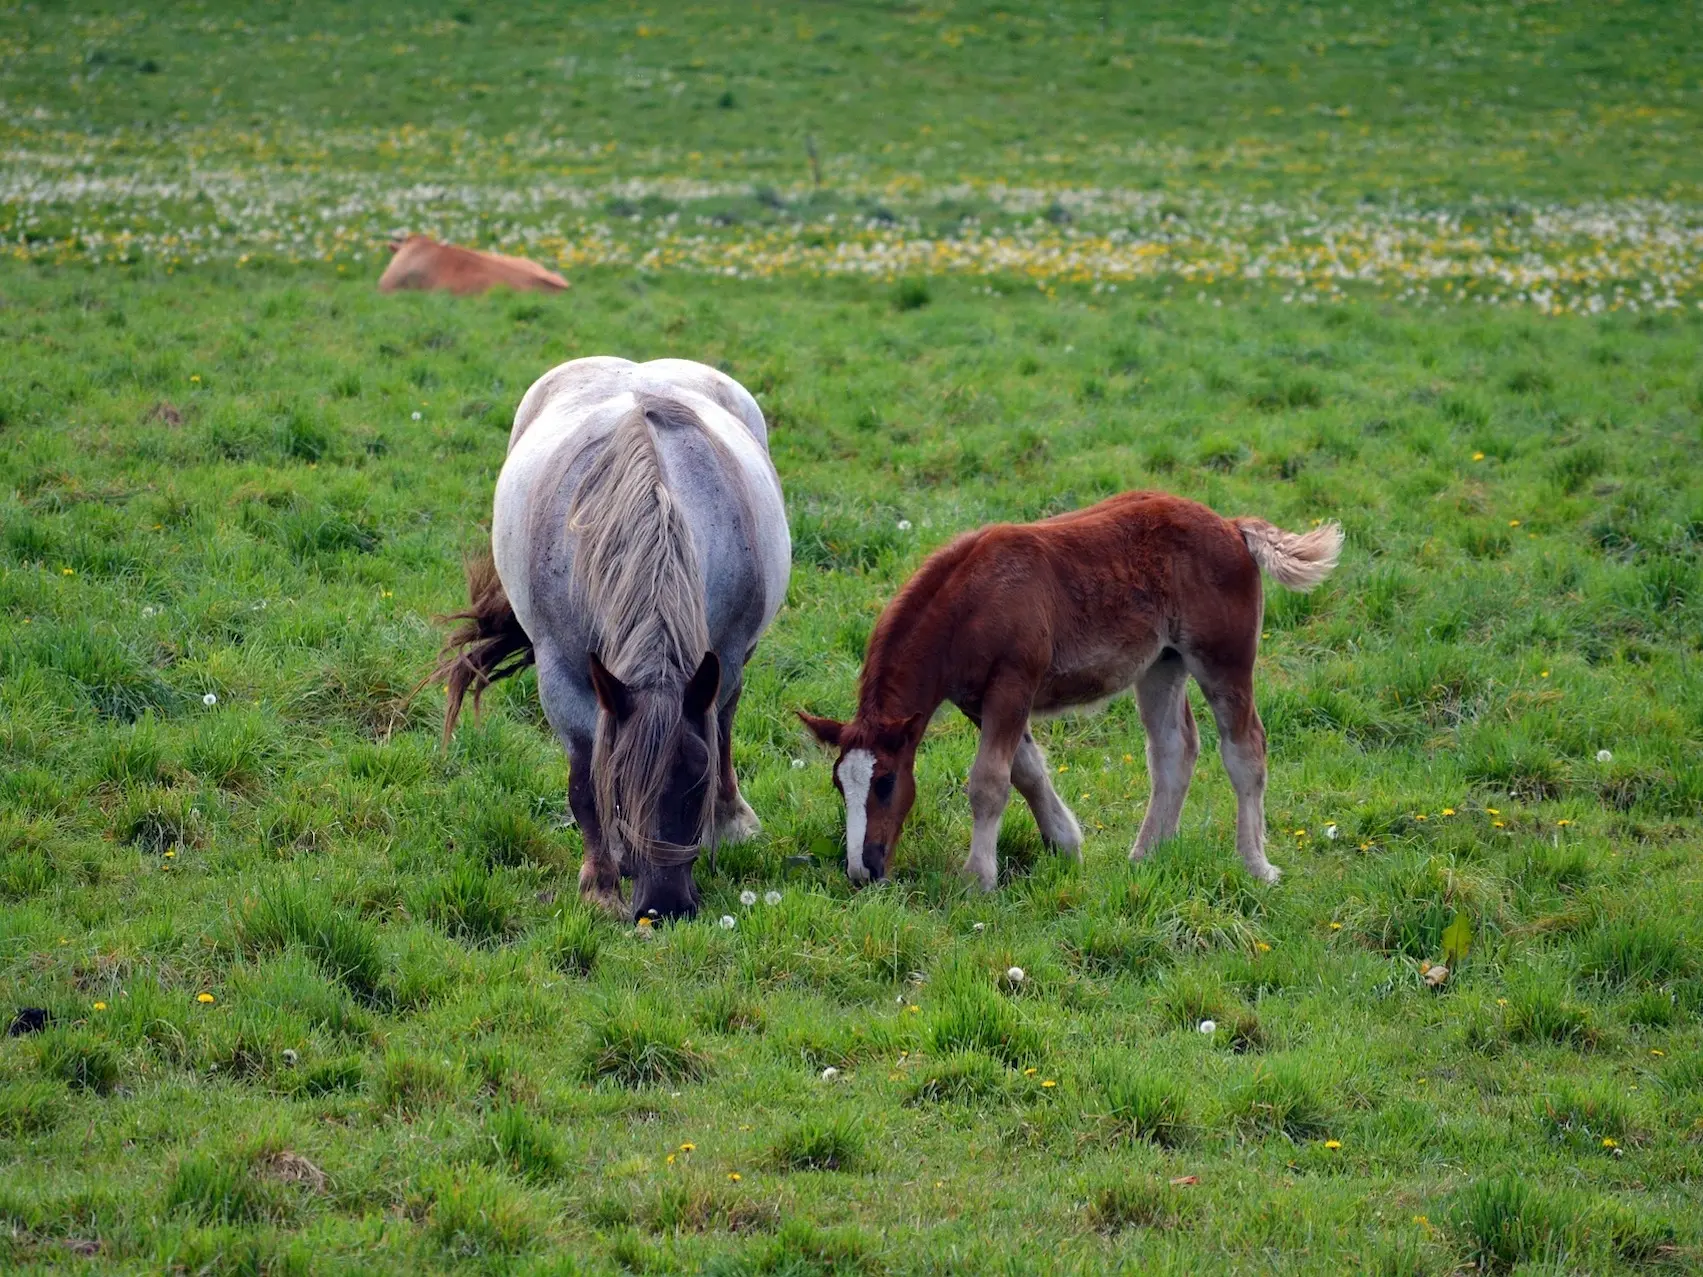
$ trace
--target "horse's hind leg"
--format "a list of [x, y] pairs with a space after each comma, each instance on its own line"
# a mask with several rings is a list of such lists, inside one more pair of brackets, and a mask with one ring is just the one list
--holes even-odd
[[716, 841], [733, 844], [747, 841], [760, 831], [760, 821], [739, 790], [731, 749], [732, 734], [741, 691], [735, 692], [719, 713], [719, 780], [715, 811]]
[[1237, 848], [1246, 870], [1261, 881], [1276, 882], [1281, 871], [1267, 861], [1265, 850], [1265, 823], [1263, 803], [1267, 777], [1265, 733], [1254, 702], [1251, 670], [1239, 670], [1208, 672], [1208, 678], [1198, 679], [1218, 726], [1221, 756], [1237, 797]]
[[1028, 803], [1044, 841], [1057, 851], [1080, 863], [1083, 837], [1079, 824], [1067, 805], [1060, 799], [1048, 776], [1044, 755], [1033, 738], [1031, 730], [1026, 726], [1011, 765], [1011, 781]]
[[1188, 672], [1180, 656], [1169, 650], [1143, 673], [1136, 686], [1137, 701], [1146, 737], [1146, 755], [1151, 787], [1148, 809], [1130, 855], [1131, 861], [1141, 859], [1158, 843], [1176, 834], [1182, 809], [1199, 751], [1198, 734], [1187, 695]]

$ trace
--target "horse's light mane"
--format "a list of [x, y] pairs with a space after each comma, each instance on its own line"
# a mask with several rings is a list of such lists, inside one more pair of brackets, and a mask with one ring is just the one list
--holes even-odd
[[[689, 860], [698, 848], [661, 843], [651, 835], [682, 720], [683, 689], [709, 647], [705, 594], [691, 527], [664, 478], [653, 430], [697, 430], [710, 440], [695, 412], [682, 403], [641, 394], [592, 462], [573, 498], [567, 528], [575, 538], [573, 589], [594, 633], [593, 651], [633, 693], [634, 711], [618, 725], [610, 714], [600, 712], [592, 757], [596, 805], [613, 847], [661, 865]], [[710, 712], [704, 735], [709, 748], [709, 773], [700, 828], [708, 827], [717, 781], [716, 714]]]

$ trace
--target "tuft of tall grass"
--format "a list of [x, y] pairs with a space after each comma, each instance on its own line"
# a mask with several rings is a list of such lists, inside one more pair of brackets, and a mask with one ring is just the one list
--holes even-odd
[[930, 1052], [942, 1056], [961, 1051], [979, 1051], [1016, 1068], [1040, 1060], [1043, 1041], [1038, 1030], [1025, 1020], [1012, 1003], [984, 985], [965, 982], [939, 990], [925, 1030]]
[[769, 1164], [782, 1171], [826, 1170], [836, 1171], [857, 1169], [865, 1159], [866, 1140], [861, 1125], [850, 1117], [836, 1116], [807, 1118], [787, 1129], [770, 1147], [768, 1154]]
[[486, 1128], [493, 1162], [525, 1180], [541, 1182], [556, 1178], [563, 1172], [565, 1161], [560, 1141], [553, 1130], [518, 1104], [506, 1103], [496, 1108], [487, 1119]]
[[1171, 1078], [1154, 1069], [1112, 1056], [1103, 1056], [1094, 1062], [1095, 1082], [1105, 1105], [1105, 1119], [1109, 1134], [1122, 1141], [1147, 1141], [1166, 1147], [1178, 1144], [1186, 1135], [1187, 1097], [1184, 1088]]
[[356, 996], [372, 1002], [381, 996], [388, 972], [373, 926], [334, 904], [328, 895], [304, 882], [277, 881], [263, 888], [245, 904], [236, 924], [242, 946], [252, 952], [280, 951], [290, 944], [298, 945], [330, 978], [340, 982]]
[[635, 1088], [699, 1080], [709, 1073], [710, 1058], [693, 1044], [683, 1023], [644, 1000], [613, 1005], [593, 1025], [591, 1039], [581, 1058], [586, 1073], [593, 1080], [607, 1079], [625, 1087]]

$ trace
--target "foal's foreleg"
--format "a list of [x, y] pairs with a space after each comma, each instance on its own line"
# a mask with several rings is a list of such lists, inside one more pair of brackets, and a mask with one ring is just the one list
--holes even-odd
[[1187, 670], [1180, 658], [1173, 654], [1162, 657], [1142, 675], [1135, 690], [1146, 737], [1146, 755], [1151, 787], [1148, 808], [1129, 859], [1140, 860], [1159, 842], [1175, 835], [1199, 750], [1198, 734], [1187, 694]]
[[1054, 789], [1047, 771], [1046, 759], [1026, 726], [1011, 765], [1011, 781], [1028, 803], [1043, 839], [1050, 847], [1080, 863], [1083, 836], [1076, 818]]
[[741, 691], [735, 692], [719, 715], [719, 778], [715, 812], [716, 840], [734, 845], [747, 841], [761, 830], [759, 819], [744, 798], [739, 788], [731, 751], [732, 734]]
[[1009, 799], [1014, 759], [1026, 728], [1027, 713], [1016, 716], [985, 710], [978, 753], [969, 773], [968, 791], [973, 819], [971, 849], [963, 870], [987, 892], [997, 887], [997, 842], [1002, 816]]

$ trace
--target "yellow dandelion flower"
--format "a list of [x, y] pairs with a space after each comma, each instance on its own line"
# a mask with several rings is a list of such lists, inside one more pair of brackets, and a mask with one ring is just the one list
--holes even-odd
[[1475, 462], [1481, 461], [1485, 459], [1485, 454], [1482, 452], [1475, 452], [1471, 458]]
[[1550, 673], [1547, 669], [1540, 672], [1539, 678], [1546, 679], [1550, 677]]
[[729, 1172], [727, 1177], [730, 1182], [736, 1183], [741, 1181], [742, 1177], [740, 1173], [736, 1172]]
[[1335, 1151], [1341, 1149], [1342, 1143], [1338, 1140], [1332, 1139], [1324, 1142], [1324, 1147], [1329, 1150]]
[[1500, 810], [1492, 807], [1486, 807], [1485, 810], [1488, 814], [1495, 816], [1500, 814]]
[[1573, 823], [1571, 819], [1564, 818], [1557, 821], [1557, 827], [1565, 827], [1569, 826]]
[[1610, 1137], [1604, 1137], [1601, 1142], [1603, 1147], [1609, 1149], [1614, 1149], [1618, 1147], [1617, 1141]]
[[1339, 922], [1334, 921], [1329, 924], [1331, 930], [1336, 931], [1342, 929], [1343, 924]]
[[684, 1142], [679, 1147], [679, 1151], [685, 1153], [690, 1153], [695, 1151], [696, 1145], [691, 1142]]
[[193, 383], [200, 383], [201, 379], [200, 374], [195, 374], [190, 376], [190, 381]]
[[1023, 1069], [1024, 1076], [1034, 1076], [1038, 1071], [1038, 1069], [1033, 1067]]
[[1658, 1049], [1652, 1048], [1650, 1052], [1652, 1056], [1660, 1058], [1665, 1056], [1665, 1051]]
[[1509, 520], [1508, 526], [1511, 528], [1518, 528], [1521, 524], [1521, 520], [1517, 519]]
[[96, 1011], [104, 1011], [108, 1009], [107, 1004], [103, 1001], [98, 1001], [93, 1004], [93, 1009]]
[[1505, 821], [1497, 820], [1492, 822], [1493, 828], [1506, 828]]
[[211, 1004], [216, 1001], [215, 997], [212, 993], [203, 991], [197, 995], [197, 1002], [203, 1004]]
[[1050, 1079], [1042, 1081], [1042, 1088], [1053, 1088], [1057, 1086], [1057, 1081]]
[[1257, 952], [1265, 953], [1271, 951], [1272, 947], [1269, 943], [1262, 941], [1256, 941], [1255, 947]]
[[667, 1155], [665, 1160], [668, 1165], [674, 1164], [676, 1159], [673, 1153]]
[[1447, 817], [1454, 816], [1457, 812], [1452, 808], [1446, 807], [1442, 810], [1441, 815]]
[[907, 1012], [913, 1014], [920, 1013], [920, 1006], [913, 1004], [908, 1004], [906, 1008]]
[[1504, 997], [1496, 999], [1496, 1004], [1500, 1007], [1505, 1007], [1509, 1004], [1507, 998]]

